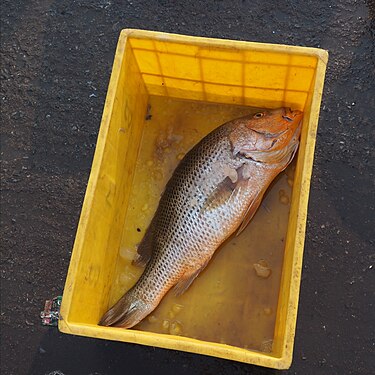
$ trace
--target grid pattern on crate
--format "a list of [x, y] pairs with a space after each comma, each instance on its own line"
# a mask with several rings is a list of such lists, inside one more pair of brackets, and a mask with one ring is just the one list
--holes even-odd
[[244, 105], [262, 105], [272, 107], [283, 105], [291, 105], [296, 108], [304, 109], [308, 96], [311, 91], [317, 64], [316, 56], [296, 55], [285, 53], [274, 53], [242, 49], [232, 50], [219, 47], [178, 43], [169, 41], [153, 40], [130, 38], [130, 43], [149, 94], [215, 102], [219, 102]]

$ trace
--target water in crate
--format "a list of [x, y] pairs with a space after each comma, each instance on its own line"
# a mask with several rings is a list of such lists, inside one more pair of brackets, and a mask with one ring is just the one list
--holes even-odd
[[[136, 329], [178, 335], [268, 352], [272, 351], [272, 343], [275, 321], [291, 190], [293, 179], [293, 166], [290, 167], [276, 179], [267, 193], [260, 208], [248, 227], [237, 237], [232, 237], [216, 252], [207, 267], [199, 276], [185, 293], [178, 297], [171, 291], [162, 300], [158, 307], [145, 319], [134, 328]], [[149, 107], [145, 120], [142, 142], [140, 147], [130, 199], [128, 203], [122, 242], [119, 253], [110, 301], [111, 306], [136, 282], [144, 270], [131, 264], [136, 256], [136, 247], [141, 240], [156, 210], [162, 191], [177, 165], [187, 152], [207, 134], [222, 123], [257, 111], [253, 108], [177, 100], [163, 97], [150, 97]]]

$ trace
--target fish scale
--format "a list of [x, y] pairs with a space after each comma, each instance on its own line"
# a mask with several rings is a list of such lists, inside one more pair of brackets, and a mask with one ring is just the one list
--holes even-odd
[[224, 124], [209, 134], [188, 152], [175, 170], [162, 195], [157, 210], [143, 239], [138, 248], [139, 258], [135, 263], [146, 264], [144, 272], [137, 282], [103, 317], [99, 324], [132, 327], [153, 311], [167, 292], [175, 285], [177, 293], [183, 293], [199, 273], [206, 265], [218, 247], [239, 228], [241, 232], [254, 214], [268, 185], [291, 161], [298, 147], [302, 113], [283, 108], [262, 112], [260, 117], [247, 116]]

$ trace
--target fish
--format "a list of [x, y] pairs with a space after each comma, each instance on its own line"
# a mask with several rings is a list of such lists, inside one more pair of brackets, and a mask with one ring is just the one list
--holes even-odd
[[158, 207], [144, 236], [137, 249], [138, 254], [133, 263], [141, 267], [145, 267], [141, 276], [132, 288], [123, 295], [101, 318], [99, 325], [131, 328], [140, 322], [155, 309], [169, 290], [174, 289], [176, 295], [183, 294], [207, 265], [215, 252], [226, 239], [233, 235], [238, 235], [245, 229], [257, 210], [268, 187], [275, 177], [290, 164], [298, 150], [303, 112], [282, 107], [275, 109], [264, 110], [224, 123], [206, 136], [188, 152], [180, 162], [170, 178], [160, 199]]

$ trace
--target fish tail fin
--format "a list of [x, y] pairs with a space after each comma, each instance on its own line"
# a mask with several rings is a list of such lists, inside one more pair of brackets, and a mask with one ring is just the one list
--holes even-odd
[[136, 325], [148, 315], [153, 309], [150, 305], [146, 303], [141, 299], [136, 297], [134, 293], [130, 290], [111, 308], [104, 314], [99, 323], [99, 325], [104, 326], [113, 326], [125, 328], [130, 328]]

